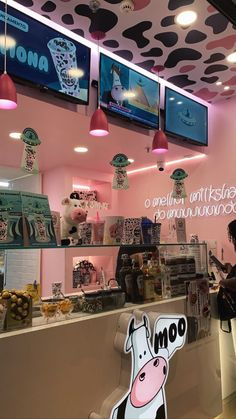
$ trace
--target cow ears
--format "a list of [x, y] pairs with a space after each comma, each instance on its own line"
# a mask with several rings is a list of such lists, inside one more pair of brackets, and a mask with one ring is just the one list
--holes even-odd
[[127, 352], [129, 352], [132, 346], [132, 340], [131, 336], [135, 329], [135, 322], [134, 317], [132, 317], [129, 324], [128, 329], [128, 335], [129, 335], [126, 341], [125, 350]]
[[142, 317], [144, 323], [145, 329], [146, 327], [146, 333], [148, 339], [150, 336], [149, 322], [148, 318], [144, 313]]
[[68, 198], [64, 198], [61, 203], [63, 205], [68, 205], [70, 203], [70, 199]]

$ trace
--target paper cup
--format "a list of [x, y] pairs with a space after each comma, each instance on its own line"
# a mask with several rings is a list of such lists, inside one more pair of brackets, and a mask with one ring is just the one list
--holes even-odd
[[120, 245], [122, 240], [123, 230], [124, 217], [118, 216], [107, 216], [105, 218], [104, 235], [104, 239], [103, 243], [106, 245]]
[[79, 78], [73, 75], [73, 70], [77, 69], [76, 47], [73, 42], [64, 38], [57, 37], [50, 40], [47, 45], [50, 51], [52, 58], [58, 77], [61, 87], [61, 91], [70, 95], [75, 96], [79, 91]]
[[92, 244], [92, 223], [86, 222], [81, 222], [78, 227], [78, 231], [79, 239], [81, 239], [81, 244], [84, 245]]
[[161, 223], [153, 223], [152, 226], [151, 240], [151, 244], [160, 244], [161, 225]]
[[122, 244], [140, 244], [141, 242], [141, 223], [142, 219], [140, 218], [125, 218], [124, 223], [123, 235], [122, 240]]

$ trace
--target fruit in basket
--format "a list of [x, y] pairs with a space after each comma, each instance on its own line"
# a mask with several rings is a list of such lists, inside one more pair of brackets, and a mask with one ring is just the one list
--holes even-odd
[[2, 297], [3, 299], [7, 299], [11, 297], [11, 295], [9, 291], [8, 290], [4, 290], [2, 293]]

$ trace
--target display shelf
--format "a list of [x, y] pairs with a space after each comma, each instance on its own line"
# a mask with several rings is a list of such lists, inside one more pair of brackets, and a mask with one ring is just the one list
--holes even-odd
[[139, 249], [141, 247], [151, 248], [155, 247], [166, 246], [166, 247], [175, 246], [181, 247], [186, 246], [202, 246], [206, 244], [204, 243], [168, 243], [152, 244], [148, 244], [142, 243], [144, 244], [121, 244], [105, 245], [107, 244], [101, 245], [92, 244], [90, 245], [74, 245], [66, 246], [50, 245], [28, 246], [19, 246], [15, 247], [5, 246], [0, 245], [0, 250], [21, 250], [42, 249], [70, 249], [91, 248], [111, 248], [109, 247], [118, 248], [135, 248]]

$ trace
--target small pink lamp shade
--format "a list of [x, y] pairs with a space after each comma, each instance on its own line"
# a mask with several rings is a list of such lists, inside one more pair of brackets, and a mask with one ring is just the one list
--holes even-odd
[[109, 131], [108, 122], [105, 114], [99, 107], [93, 114], [91, 118], [90, 125], [90, 129], [89, 133], [94, 136], [105, 136], [109, 134]]
[[3, 73], [0, 77], [0, 109], [4, 109], [8, 110], [15, 109], [17, 106], [17, 97], [15, 85], [10, 77], [7, 73]]
[[158, 130], [155, 134], [153, 139], [152, 148], [152, 152], [156, 154], [159, 154], [164, 153], [168, 151], [168, 140], [165, 134], [162, 130]]

